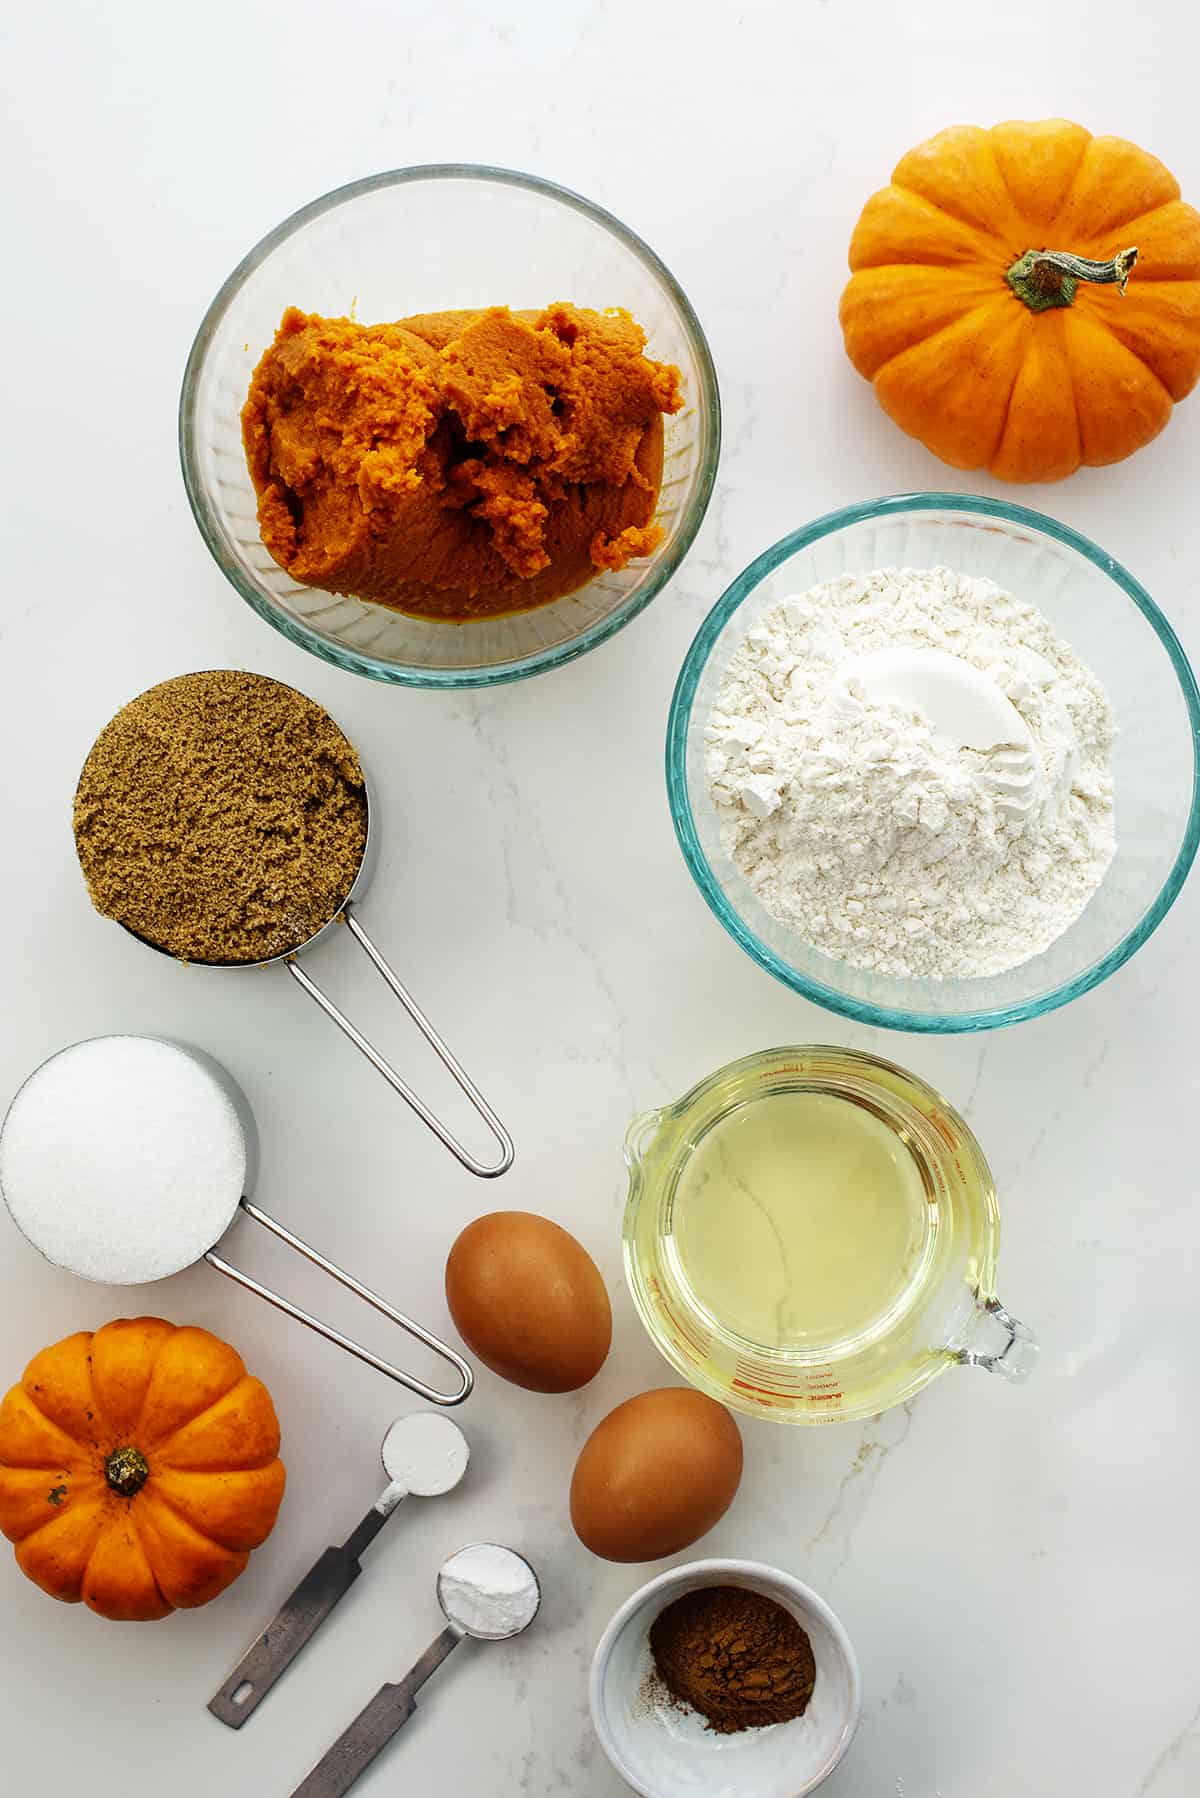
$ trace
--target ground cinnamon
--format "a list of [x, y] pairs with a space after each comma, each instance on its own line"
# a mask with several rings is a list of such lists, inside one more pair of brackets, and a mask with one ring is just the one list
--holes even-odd
[[785, 1722], [804, 1713], [812, 1695], [816, 1668], [810, 1638], [792, 1614], [775, 1601], [751, 1590], [716, 1585], [689, 1592], [665, 1608], [653, 1622], [649, 1638], [657, 1674], [675, 1701], [698, 1710], [714, 1732], [727, 1734], [753, 1727]]

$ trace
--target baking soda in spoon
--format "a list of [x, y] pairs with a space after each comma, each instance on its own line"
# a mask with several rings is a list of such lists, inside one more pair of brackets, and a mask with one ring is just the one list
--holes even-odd
[[164, 1278], [200, 1259], [228, 1228], [244, 1189], [247, 1169], [245, 1137], [237, 1111], [221, 1085], [193, 1055], [166, 1040], [111, 1036], [80, 1042], [54, 1056], [31, 1075], [13, 1101], [0, 1133], [0, 1190], [20, 1231], [52, 1262], [82, 1278], [106, 1284], [137, 1284]]
[[416, 1711], [416, 1694], [465, 1637], [491, 1642], [512, 1639], [530, 1626], [540, 1606], [540, 1587], [534, 1568], [516, 1551], [495, 1543], [472, 1543], [445, 1561], [437, 1578], [437, 1597], [448, 1624], [399, 1683], [384, 1685], [296, 1789], [291, 1798], [344, 1798], [385, 1746]]
[[523, 1631], [534, 1618], [540, 1602], [538, 1583], [527, 1562], [510, 1549], [491, 1543], [478, 1543], [461, 1550], [444, 1564], [438, 1578], [438, 1598], [446, 1617], [468, 1635], [485, 1640], [505, 1640]]

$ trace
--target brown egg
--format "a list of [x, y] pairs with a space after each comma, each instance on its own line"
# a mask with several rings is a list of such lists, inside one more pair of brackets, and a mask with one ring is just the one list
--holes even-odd
[[478, 1218], [459, 1235], [448, 1256], [445, 1279], [447, 1304], [459, 1333], [478, 1359], [503, 1378], [526, 1389], [548, 1393], [575, 1390], [591, 1380], [605, 1361], [611, 1343], [611, 1308], [604, 1282], [594, 1262], [575, 1238], [549, 1219], [527, 1212], [501, 1211]]
[[743, 1462], [742, 1438], [734, 1419], [724, 1407], [690, 1387], [648, 1391], [620, 1405], [598, 1424], [580, 1453], [570, 1487], [571, 1521], [580, 1540], [596, 1555], [615, 1562], [639, 1562], [662, 1558], [683, 1550], [709, 1531], [728, 1509], [739, 1487]]

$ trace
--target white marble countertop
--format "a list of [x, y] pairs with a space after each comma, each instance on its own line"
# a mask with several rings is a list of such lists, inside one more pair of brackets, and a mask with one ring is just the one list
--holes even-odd
[[[548, 1212], [578, 1232], [600, 1261], [615, 1299], [615, 1350], [595, 1385], [573, 1398], [536, 1398], [484, 1375], [461, 1419], [475, 1450], [469, 1481], [451, 1498], [404, 1507], [326, 1633], [241, 1736], [222, 1730], [203, 1705], [242, 1647], [317, 1550], [345, 1533], [377, 1493], [379, 1436], [404, 1399], [389, 1384], [202, 1269], [145, 1292], [146, 1307], [229, 1334], [277, 1397], [291, 1482], [278, 1529], [222, 1602], [151, 1627], [118, 1627], [47, 1601], [0, 1552], [2, 1791], [284, 1795], [381, 1680], [396, 1677], [438, 1628], [432, 1580], [444, 1553], [481, 1534], [524, 1548], [543, 1571], [545, 1612], [524, 1641], [462, 1655], [427, 1691], [417, 1719], [360, 1791], [616, 1798], [622, 1787], [591, 1738], [584, 1676], [600, 1629], [643, 1572], [594, 1562], [570, 1535], [565, 1494], [576, 1446], [612, 1403], [670, 1376], [639, 1329], [619, 1276], [620, 1142], [629, 1117], [739, 1054], [791, 1039], [869, 1046], [909, 1063], [967, 1112], [1003, 1188], [1002, 1295], [1043, 1337], [1043, 1365], [1023, 1390], [963, 1371], [867, 1426], [793, 1431], [747, 1422], [744, 1490], [703, 1550], [782, 1562], [831, 1599], [857, 1643], [866, 1687], [862, 1728], [828, 1798], [1188, 1798], [1200, 1788], [1197, 1379], [1193, 1282], [1200, 1232], [1184, 1117], [1195, 1113], [1196, 881], [1137, 960], [1083, 1001], [1040, 1022], [970, 1040], [888, 1038], [818, 1012], [759, 972], [723, 934], [693, 889], [670, 832], [660, 766], [666, 704], [686, 644], [729, 578], [784, 531], [836, 505], [904, 488], [998, 489], [944, 469], [887, 423], [842, 354], [835, 312], [853, 218], [902, 151], [947, 122], [1062, 113], [1146, 143], [1200, 193], [1194, 85], [1200, 26], [1180, 7], [1013, 0], [997, 11], [938, 0], [742, 4], [713, 15], [679, 0], [536, 3], [212, 0], [197, 10], [125, 0], [109, 7], [24, 8], [10, 19], [0, 112], [6, 141], [5, 596], [0, 611], [0, 730], [5, 826], [0, 1099], [59, 1045], [106, 1031], [177, 1033], [225, 1060], [253, 1098], [264, 1143], [262, 1202], [440, 1329], [445, 1247], [470, 1216], [500, 1204]], [[475, 698], [393, 691], [333, 670], [270, 633], [221, 579], [189, 517], [174, 450], [177, 382], [209, 296], [258, 235], [311, 196], [377, 168], [441, 158], [526, 167], [589, 193], [645, 235], [685, 285], [711, 338], [725, 405], [725, 451], [710, 515], [679, 578], [627, 632], [562, 672]], [[385, 844], [370, 919], [515, 1132], [519, 1162], [497, 1187], [462, 1174], [283, 978], [204, 975], [152, 957], [89, 911], [73, 859], [68, 798], [95, 731], [124, 700], [162, 677], [211, 665], [246, 666], [290, 680], [330, 706], [380, 774]], [[1200, 653], [1195, 494], [1200, 398], [1135, 462], [1020, 495], [1096, 537], [1138, 574]], [[8, 1383], [41, 1345], [129, 1310], [130, 1300], [52, 1271], [0, 1220], [0, 1372]], [[359, 970], [333, 947], [323, 964], [422, 1080], [438, 1086]], [[241, 1226], [237, 1254], [325, 1305], [322, 1287]]]

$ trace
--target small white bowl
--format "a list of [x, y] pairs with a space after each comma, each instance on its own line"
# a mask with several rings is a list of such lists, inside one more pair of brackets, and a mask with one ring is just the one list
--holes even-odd
[[[606, 1755], [626, 1783], [644, 1798], [802, 1798], [822, 1784], [844, 1756], [859, 1722], [861, 1693], [857, 1658], [844, 1628], [826, 1603], [806, 1585], [781, 1570], [746, 1560], [707, 1559], [672, 1568], [638, 1590], [617, 1611], [598, 1644], [591, 1668], [590, 1703], [594, 1727]], [[680, 1710], [647, 1692], [653, 1664], [649, 1646], [649, 1628], [665, 1606], [691, 1590], [720, 1585], [736, 1586], [763, 1594], [789, 1610], [809, 1634], [816, 1665], [814, 1692], [804, 1715], [787, 1723], [722, 1736], [708, 1729], [699, 1715]]]

